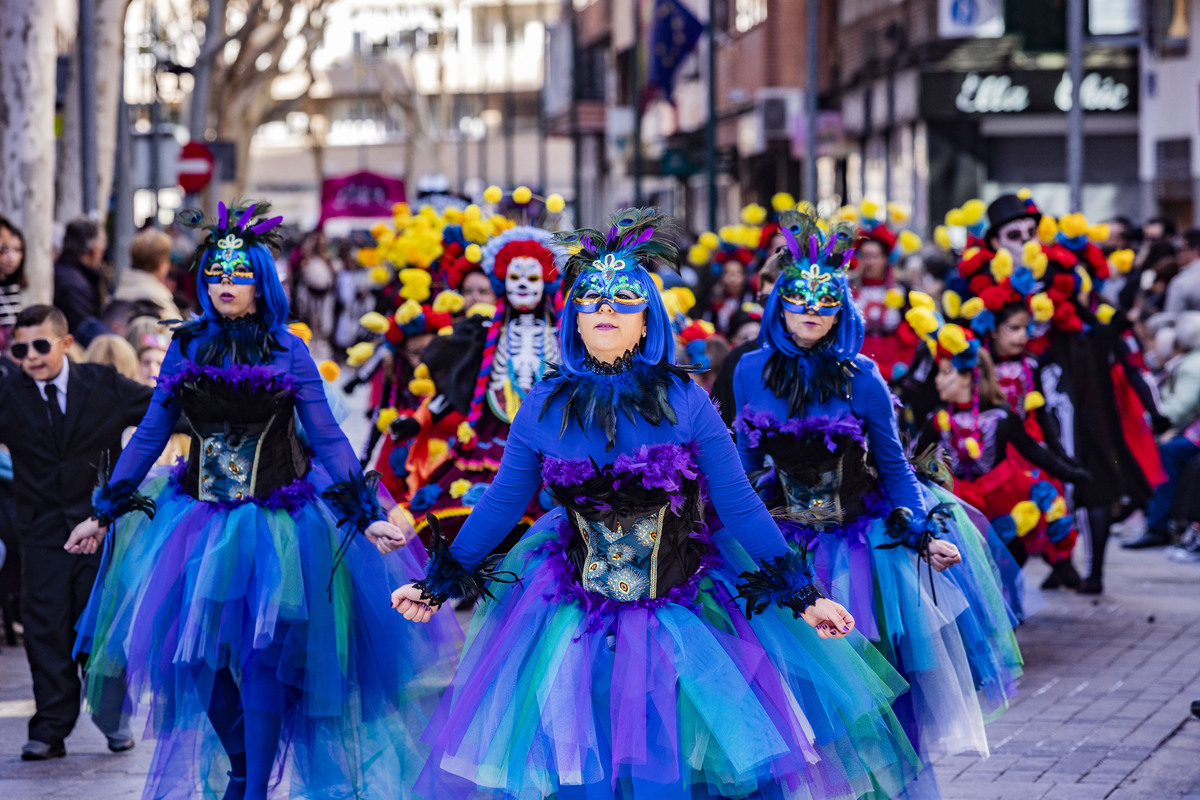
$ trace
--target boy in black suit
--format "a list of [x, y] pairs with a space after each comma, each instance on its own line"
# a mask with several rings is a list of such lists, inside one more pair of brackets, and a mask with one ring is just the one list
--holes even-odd
[[[0, 380], [0, 443], [7, 445], [12, 454], [17, 517], [17, 532], [23, 554], [22, 609], [25, 645], [33, 679], [36, 712], [29, 724], [29, 739], [21, 754], [26, 761], [65, 756], [64, 741], [78, 719], [81, 690], [79, 666], [73, 658], [74, 626], [85, 607], [101, 561], [98, 553], [79, 555], [62, 550], [73, 527], [92, 514], [91, 498], [102, 453], [109, 451], [116, 458], [124, 429], [139, 423], [148, 406], [153, 390], [118, 375], [110, 366], [70, 363], [64, 356], [72, 341], [63, 312], [49, 305], [33, 305], [20, 312], [14, 326], [11, 353], [22, 372]], [[121, 709], [124, 688], [115, 686], [92, 716], [115, 753], [134, 745]]]

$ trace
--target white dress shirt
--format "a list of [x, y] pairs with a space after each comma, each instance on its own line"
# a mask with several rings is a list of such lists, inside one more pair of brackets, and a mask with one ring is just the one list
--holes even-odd
[[46, 390], [45, 388], [47, 384], [52, 384], [56, 387], [58, 403], [63, 414], [65, 415], [67, 399], [67, 390], [69, 374], [69, 359], [64, 358], [62, 370], [60, 371], [59, 375], [50, 381], [35, 381], [43, 401], [47, 401]]

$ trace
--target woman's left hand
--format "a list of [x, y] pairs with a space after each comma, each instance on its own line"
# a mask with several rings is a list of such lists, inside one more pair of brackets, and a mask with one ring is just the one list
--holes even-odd
[[410, 536], [415, 535], [410, 525], [407, 532], [397, 525], [387, 521], [378, 521], [373, 523], [366, 529], [365, 534], [380, 553], [386, 555], [406, 545]]
[[804, 621], [816, 630], [817, 634], [822, 638], [839, 638], [844, 636], [854, 629], [855, 621], [851, 614], [840, 604], [827, 598], [820, 598], [811, 606], [804, 610], [801, 616]]
[[952, 543], [939, 539], [932, 539], [929, 545], [927, 558], [932, 567], [939, 572], [961, 562], [961, 556], [957, 547]]

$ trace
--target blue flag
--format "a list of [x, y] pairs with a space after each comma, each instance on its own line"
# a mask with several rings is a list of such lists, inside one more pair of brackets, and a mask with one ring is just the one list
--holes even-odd
[[660, 90], [669, 100], [678, 66], [695, 48], [705, 26], [678, 0], [655, 0], [650, 39], [650, 62], [648, 76], [648, 88]]

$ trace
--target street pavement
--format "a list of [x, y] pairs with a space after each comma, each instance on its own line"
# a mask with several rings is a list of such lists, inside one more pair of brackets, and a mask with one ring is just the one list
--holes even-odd
[[[1200, 800], [1200, 720], [1190, 716], [1190, 702], [1200, 696], [1200, 565], [1168, 562], [1162, 550], [1124, 551], [1113, 541], [1105, 596], [1098, 598], [1060, 591], [1046, 593], [1048, 606], [1017, 630], [1027, 666], [1013, 707], [988, 727], [991, 758], [945, 757], [934, 763], [947, 800]], [[29, 764], [18, 759], [33, 705], [29, 672], [22, 648], [0, 649], [0, 800], [89, 797], [123, 800], [138, 798], [151, 760], [153, 743], [141, 741], [131, 753], [109, 754], [103, 736], [83, 717], [67, 743], [67, 758]], [[353, 443], [365, 440], [366, 420], [353, 410], [345, 425]], [[1035, 586], [1045, 575], [1045, 567], [1033, 563], [1026, 569]], [[355, 397], [349, 407], [362, 408], [362, 398]]]

